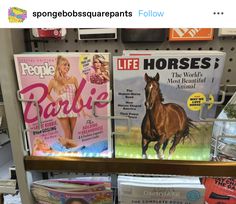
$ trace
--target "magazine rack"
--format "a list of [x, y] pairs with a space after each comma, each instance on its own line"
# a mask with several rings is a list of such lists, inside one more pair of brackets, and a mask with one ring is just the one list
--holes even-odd
[[127, 131], [123, 132], [119, 132], [113, 131], [111, 133], [112, 148], [113, 152], [112, 153], [112, 157], [115, 158], [115, 136], [118, 135], [129, 135], [131, 131], [131, 121], [129, 117], [128, 117], [117, 115], [112, 116], [111, 114], [110, 116], [98, 115], [96, 113], [96, 103], [112, 103], [112, 90], [110, 90], [110, 98], [107, 100], [96, 100], [92, 101], [92, 112], [93, 116], [94, 116], [101, 119], [118, 120], [123, 120], [127, 121]]
[[[127, 129], [126, 127], [127, 131], [125, 132], [117, 132], [115, 131], [111, 132], [111, 136], [116, 135], [125, 135], [130, 134], [131, 124], [130, 126], [131, 122], [131, 121], [129, 117], [127, 117], [119, 115], [110, 116], [98, 115], [96, 113], [96, 103], [109, 103], [111, 104], [113, 99], [109, 98], [109, 100], [96, 100], [92, 101], [92, 112], [93, 116], [94, 116], [101, 119], [119, 120], [126, 120], [127, 122]], [[110, 97], [112, 96], [112, 90], [110, 90]]]
[[[199, 113], [199, 119], [204, 122], [215, 122], [219, 121], [232, 122], [236, 122], [236, 119], [226, 119], [210, 118], [204, 118], [203, 115], [203, 111], [205, 106], [212, 105], [222, 105], [226, 102], [225, 101], [226, 92], [222, 90], [220, 90], [221, 100], [219, 101], [212, 102], [208, 101], [201, 103], [201, 107]], [[236, 85], [224, 85], [225, 89], [228, 87], [236, 87]]]
[[21, 29], [2, 29], [0, 32], [0, 43], [3, 51], [0, 57], [1, 64], [0, 69], [0, 78], [9, 132], [11, 140], [11, 144], [13, 151], [13, 157], [16, 167], [16, 171], [18, 178], [18, 182], [21, 194], [22, 203], [33, 204], [29, 186], [33, 180], [43, 178], [36, 172], [56, 171], [60, 171], [84, 173], [99, 173], [103, 174], [110, 173], [132, 173], [186, 175], [213, 176], [227, 176], [236, 177], [236, 162], [212, 162], [190, 161], [169, 161], [133, 159], [117, 159], [113, 158], [109, 159], [80, 158], [68, 157], [37, 157], [27, 156], [27, 152], [25, 152], [23, 148], [21, 114], [21, 107], [15, 94], [18, 90], [16, 80], [16, 75], [13, 63], [13, 54], [21, 53], [26, 51], [41, 52], [41, 51], [48, 52], [52, 51], [65, 52], [73, 51], [74, 52], [82, 51], [87, 52], [96, 52], [100, 51], [111, 52], [113, 56], [120, 54], [123, 49], [158, 49], [162, 50], [173, 49], [181, 49], [210, 50], [214, 49], [219, 50], [225, 50], [227, 53], [227, 61], [222, 82], [228, 85], [236, 82], [235, 74], [233, 74], [233, 67], [236, 67], [236, 60], [234, 60], [236, 50], [234, 46], [235, 42], [235, 38], [220, 38], [216, 37], [213, 41], [205, 42], [193, 42], [174, 43], [165, 42], [157, 44], [153, 43], [148, 44], [134, 43], [124, 45], [120, 40], [108, 41], [78, 41], [77, 33], [77, 29], [68, 30], [68, 35], [64, 41], [39, 41], [33, 40], [29, 37], [25, 42], [24, 33], [25, 31]]
[[218, 147], [221, 139], [228, 138], [232, 138], [232, 139], [236, 137], [236, 136], [231, 136], [223, 134], [222, 136], [218, 136], [216, 139], [216, 141], [214, 147], [214, 151], [212, 157], [213, 160], [217, 160], [218, 154]]
[[[234, 162], [228, 162], [220, 163], [221, 167], [218, 172], [218, 170], [214, 168], [219, 165], [219, 162], [192, 161], [174, 160], [153, 160], [131, 159], [117, 159], [114, 157], [111, 159], [101, 159], [69, 157], [37, 157], [29, 156], [25, 158], [25, 162], [26, 170], [56, 171], [57, 170], [73, 172], [78, 172], [82, 173], [86, 171], [88, 173], [104, 173], [104, 172], [113, 174], [114, 173], [134, 173], [143, 174], [147, 173], [156, 174], [181, 175], [198, 176], [224, 176], [226, 171], [228, 176], [235, 176], [236, 167]], [[207, 101], [201, 104], [202, 109], [199, 112], [199, 117], [201, 121], [206, 122], [214, 122], [221, 121], [236, 122], [236, 119], [227, 119], [207, 118], [203, 118], [203, 107], [209, 105], [219, 105], [224, 103], [226, 94], [225, 91], [221, 91], [222, 97], [220, 101], [211, 102]], [[99, 100], [93, 101], [92, 111], [94, 116], [103, 119], [126, 119], [128, 122], [128, 131], [130, 131], [130, 125], [129, 127], [130, 119], [125, 117], [119, 116], [107, 116], [97, 115], [95, 105], [97, 103], [110, 103], [113, 101], [110, 99], [108, 100]], [[223, 135], [218, 137], [215, 146], [215, 150], [214, 155], [217, 154], [217, 148], [218, 140], [223, 137], [228, 137], [230, 136]], [[123, 135], [125, 133], [116, 132], [112, 132], [112, 136], [119, 134]], [[182, 172], [183, 167], [186, 171]], [[125, 134], [130, 134], [127, 131]], [[61, 165], [63, 162], [63, 168]], [[222, 169], [225, 168], [225, 171]]]
[[[222, 105], [225, 101], [226, 92], [225, 91], [227, 87], [236, 87], [236, 85], [225, 85], [224, 87], [224, 91], [221, 90], [221, 95], [222, 97], [220, 101], [217, 101], [213, 102], [207, 101], [201, 104], [201, 108], [199, 112], [199, 118], [201, 121], [208, 122], [213, 122], [211, 123], [218, 122], [236, 122], [236, 119], [229, 119], [211, 118], [204, 118], [203, 115], [203, 109], [205, 106], [212, 105]], [[227, 134], [223, 134], [221, 135], [217, 135], [215, 142], [214, 140], [215, 138], [212, 138], [212, 143], [214, 142], [213, 149], [212, 147], [213, 151], [212, 156], [212, 160], [217, 161], [218, 153], [218, 149], [220, 141], [221, 140], [225, 138], [235, 138], [236, 136], [226, 135]]]
[[[41, 119], [39, 109], [39, 105], [37, 100], [26, 99], [22, 99], [20, 94], [20, 90], [18, 90], [17, 93], [17, 97], [20, 102], [26, 102], [33, 103], [35, 107], [37, 115], [38, 129], [36, 129], [36, 131], [40, 131], [42, 130], [41, 126], [42, 127]], [[28, 135], [27, 132], [31, 131], [33, 130], [28, 129], [24, 129], [23, 124], [22, 125], [23, 139], [24, 143], [24, 147], [25, 151], [29, 152], [28, 141], [27, 143], [28, 139]]]

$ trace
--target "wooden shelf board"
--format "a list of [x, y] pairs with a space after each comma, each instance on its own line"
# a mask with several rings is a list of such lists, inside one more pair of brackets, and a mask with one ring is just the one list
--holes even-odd
[[197, 161], [184, 161], [162, 160], [150, 160], [134, 159], [92, 158], [65, 157], [45, 157], [25, 156], [25, 169], [28, 171], [36, 170], [34, 171], [63, 171], [67, 172], [88, 173], [127, 173], [150, 174], [180, 175], [197, 176], [215, 176], [236, 177], [236, 162], [219, 162]]

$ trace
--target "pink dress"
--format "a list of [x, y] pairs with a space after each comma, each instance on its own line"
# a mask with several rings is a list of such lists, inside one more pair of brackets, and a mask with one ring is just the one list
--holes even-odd
[[[59, 98], [63, 101], [68, 101], [68, 108], [69, 110], [72, 106], [76, 91], [76, 88], [74, 84], [66, 84], [62, 90], [60, 95], [57, 97]], [[60, 108], [59, 112], [57, 116], [58, 118], [73, 117], [77, 117], [77, 113], [76, 113], [72, 111], [67, 114], [63, 112], [64, 106], [60, 107], [59, 102], [58, 107], [59, 110]]]
[[102, 73], [99, 74], [94, 71], [94, 68], [91, 68], [91, 70], [89, 74], [87, 76], [87, 81], [91, 82], [89, 83], [98, 84], [103, 84], [107, 82], [109, 80], [106, 80], [102, 74]]
[[107, 80], [101, 75], [103, 74], [98, 74], [94, 73], [92, 74], [91, 74], [90, 78], [90, 82], [96, 84], [102, 84], [107, 82]]

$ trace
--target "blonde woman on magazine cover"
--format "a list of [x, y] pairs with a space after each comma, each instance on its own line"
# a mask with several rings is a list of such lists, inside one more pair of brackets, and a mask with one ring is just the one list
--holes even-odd
[[100, 54], [97, 54], [93, 56], [93, 68], [89, 76], [89, 80], [91, 83], [98, 84], [103, 84], [109, 81], [110, 80], [110, 76], [108, 68], [108, 64], [105, 60], [104, 56]]
[[[48, 87], [48, 94], [47, 98], [51, 101], [56, 103], [58, 108], [58, 113], [57, 118], [63, 130], [64, 134], [64, 136], [59, 137], [59, 142], [63, 145], [68, 148], [77, 146], [77, 143], [73, 139], [73, 135], [77, 120], [77, 118], [78, 114], [72, 111], [68, 113], [67, 114], [63, 112], [63, 108], [60, 107], [59, 102], [62, 101], [68, 101], [68, 106], [71, 107], [78, 88], [78, 81], [76, 77], [74, 76], [69, 76], [70, 64], [68, 60], [68, 59], [62, 56], [58, 56], [57, 59], [55, 70], [54, 78], [50, 80]], [[55, 100], [51, 95], [52, 90], [56, 93], [57, 97]], [[82, 108], [82, 112], [85, 117], [85, 113]], [[78, 104], [81, 98], [82, 97], [79, 97], [78, 102]]]

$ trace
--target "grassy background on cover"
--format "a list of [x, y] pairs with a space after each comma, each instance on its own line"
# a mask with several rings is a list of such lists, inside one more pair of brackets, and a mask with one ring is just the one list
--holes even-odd
[[[173, 155], [172, 154], [172, 159], [179, 160], [209, 160], [210, 148], [210, 144], [212, 129], [212, 124], [204, 124], [198, 125], [198, 129], [190, 128], [191, 134], [189, 138], [185, 140], [184, 145], [181, 141], [177, 146], [176, 149]], [[139, 127], [132, 127], [130, 135], [116, 135], [115, 138], [116, 158], [142, 158], [141, 137], [141, 131]], [[155, 142], [151, 142], [147, 151], [148, 158], [152, 159], [156, 159], [156, 153], [154, 149]], [[126, 128], [120, 126], [116, 128], [116, 132], [126, 132]], [[172, 143], [170, 141], [165, 152], [165, 158], [167, 158], [168, 154], [170, 148]]]

